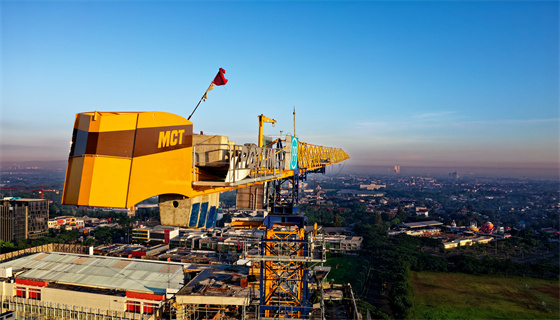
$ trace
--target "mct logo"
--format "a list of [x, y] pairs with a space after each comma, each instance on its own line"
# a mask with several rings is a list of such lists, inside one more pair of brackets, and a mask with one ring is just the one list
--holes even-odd
[[291, 138], [291, 148], [290, 155], [291, 153], [290, 166], [290, 170], [294, 170], [298, 168], [298, 138], [293, 136]]
[[176, 130], [160, 131], [159, 134], [158, 144], [158, 148], [173, 146], [177, 145], [177, 144], [181, 145], [183, 142], [183, 135], [185, 131], [184, 129], [179, 129], [181, 130]]

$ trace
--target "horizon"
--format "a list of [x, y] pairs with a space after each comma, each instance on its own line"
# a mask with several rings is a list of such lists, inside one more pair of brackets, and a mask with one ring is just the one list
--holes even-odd
[[[560, 169], [557, 167], [507, 167], [485, 166], [400, 166], [400, 173], [394, 172], [394, 165], [389, 164], [385, 165], [358, 165], [348, 164], [350, 160], [341, 163], [327, 167], [324, 176], [337, 176], [343, 174], [347, 174], [388, 176], [401, 176], [420, 175], [439, 178], [446, 177], [451, 173], [457, 173], [461, 179], [466, 177], [473, 178], [502, 178], [523, 179], [546, 180], [560, 181]], [[66, 171], [67, 160], [49, 160], [45, 161], [31, 160], [29, 161], [12, 161], [0, 163], [0, 171], [6, 171], [13, 170], [14, 165], [21, 166], [37, 167], [41, 170], [47, 170]]]

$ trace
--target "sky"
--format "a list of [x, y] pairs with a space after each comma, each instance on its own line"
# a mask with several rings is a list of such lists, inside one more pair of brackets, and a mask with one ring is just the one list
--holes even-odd
[[263, 133], [274, 136], [294, 133], [293, 113], [296, 109], [296, 134], [302, 142], [342, 148], [351, 155], [350, 165], [448, 166], [559, 168], [559, 1], [174, 1], [0, 1], [1, 84], [0, 161], [67, 160], [75, 113], [91, 111], [164, 111], [188, 117], [218, 71], [224, 67], [228, 84], [214, 88], [192, 117], [194, 132], [225, 135], [239, 144], [257, 142], [259, 113], [279, 121], [274, 127], [267, 124]]

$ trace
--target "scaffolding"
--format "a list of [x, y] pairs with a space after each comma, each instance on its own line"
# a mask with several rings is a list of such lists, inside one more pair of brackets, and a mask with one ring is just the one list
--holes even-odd
[[309, 278], [307, 264], [311, 262], [324, 262], [324, 248], [317, 250], [305, 233], [304, 229], [294, 225], [285, 227], [274, 226], [267, 230], [265, 238], [261, 241], [261, 255], [251, 258], [260, 262], [260, 282], [263, 286], [261, 290], [259, 315], [261, 319], [276, 318], [290, 318], [301, 319], [308, 318], [312, 311], [308, 283]]
[[17, 297], [3, 296], [1, 303], [1, 311], [13, 311], [16, 319], [52, 320], [63, 319], [92, 320], [151, 320], [156, 318], [154, 314], [140, 314], [123, 311], [112, 311], [93, 308], [81, 307], [69, 304], [59, 303], [45, 302], [38, 300]]
[[199, 319], [211, 320], [254, 319], [250, 316], [246, 316], [246, 306], [237, 307], [221, 305], [211, 305], [189, 304], [179, 304], [175, 303], [171, 306], [169, 319], [184, 320], [201, 320]]
[[252, 243], [244, 244], [242, 258], [252, 261], [251, 275], [253, 279], [253, 286], [259, 290], [259, 295], [254, 297], [251, 305], [256, 305], [256, 319], [276, 319], [280, 318], [303, 319], [311, 319], [313, 307], [310, 301], [309, 275], [308, 263], [326, 262], [326, 251], [323, 239], [318, 237], [316, 232], [305, 233], [306, 216], [298, 212], [299, 190], [299, 182], [306, 178], [307, 171], [295, 170], [292, 177], [269, 182], [265, 188], [264, 197], [269, 213], [259, 227], [265, 228], [265, 234], [258, 244]]

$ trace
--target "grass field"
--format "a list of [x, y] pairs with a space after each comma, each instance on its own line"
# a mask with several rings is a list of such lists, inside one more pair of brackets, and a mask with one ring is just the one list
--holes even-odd
[[332, 268], [327, 278], [330, 283], [331, 278], [336, 284], [345, 284], [350, 283], [355, 293], [361, 292], [363, 286], [367, 284], [366, 277], [369, 263], [364, 257], [351, 257], [349, 256], [337, 257], [327, 257], [327, 262], [323, 264]]
[[410, 314], [410, 319], [560, 319], [560, 286], [558, 280], [546, 280], [524, 277], [491, 276], [487, 275], [481, 276], [456, 273], [414, 272], [411, 280], [414, 290], [414, 305]]

